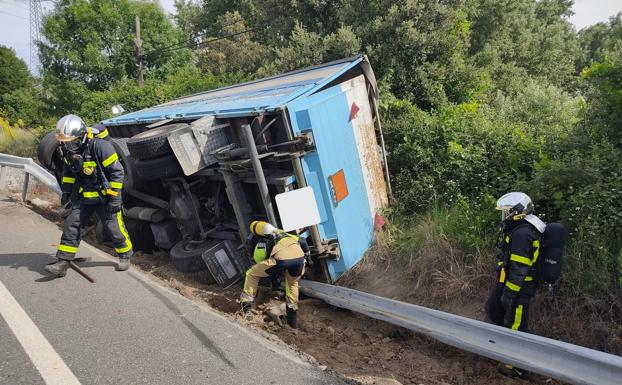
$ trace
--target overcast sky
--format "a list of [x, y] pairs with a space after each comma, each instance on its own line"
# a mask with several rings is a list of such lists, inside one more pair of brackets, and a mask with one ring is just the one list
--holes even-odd
[[[16, 51], [17, 55], [29, 63], [30, 59], [30, 53], [29, 4], [29, 0], [0, 0], [0, 45], [4, 45], [12, 48]], [[576, 0], [573, 9], [576, 14], [569, 19], [577, 29], [580, 29], [601, 21], [605, 21], [610, 17], [622, 11], [622, 0]], [[158, 0], [167, 12], [172, 13], [175, 11], [173, 4], [175, 0]], [[52, 1], [44, 1], [44, 11], [52, 6]]]

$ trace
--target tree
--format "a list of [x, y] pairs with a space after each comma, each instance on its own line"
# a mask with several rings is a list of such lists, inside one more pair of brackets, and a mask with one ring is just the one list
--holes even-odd
[[77, 81], [89, 90], [103, 90], [116, 81], [135, 77], [136, 70], [134, 46], [135, 26], [135, 15], [141, 18], [141, 32], [143, 56], [143, 64], [147, 71], [147, 77], [152, 76], [161, 78], [172, 72], [174, 68], [190, 60], [190, 50], [167, 48], [183, 42], [181, 33], [174, 27], [158, 4], [152, 2], [132, 0], [62, 0], [57, 2], [53, 11], [43, 19], [42, 33], [45, 39], [39, 45], [41, 63], [44, 77], [52, 80], [50, 85], [62, 85], [70, 81]]
[[196, 52], [199, 68], [217, 75], [235, 75], [248, 76], [260, 68], [269, 51], [265, 46], [253, 40], [253, 33], [248, 28], [242, 16], [237, 12], [227, 13], [219, 18], [216, 24], [220, 31], [217, 35], [203, 37], [202, 41], [209, 42], [204, 45], [200, 45]]
[[598, 23], [584, 29], [579, 32], [579, 40], [584, 54], [578, 58], [577, 65], [577, 70], [580, 71], [589, 66], [595, 62], [601, 62], [605, 60], [607, 52], [615, 50], [618, 46], [622, 46], [622, 11], [605, 23], [604, 22]]
[[558, 86], [572, 86], [570, 81], [575, 75], [575, 61], [580, 52], [578, 43], [574, 29], [567, 19], [571, 14], [572, 0], [544, 0], [540, 1], [528, 0], [502, 1], [492, 0], [476, 0], [470, 2], [469, 11], [472, 32], [469, 52], [475, 67], [482, 68], [491, 73], [491, 78], [496, 79], [495, 86], [511, 94], [523, 89], [527, 77], [535, 77]]
[[26, 88], [32, 86], [32, 78], [25, 62], [17, 57], [14, 51], [7, 47], [0, 45], [0, 97], [4, 94], [22, 88]]

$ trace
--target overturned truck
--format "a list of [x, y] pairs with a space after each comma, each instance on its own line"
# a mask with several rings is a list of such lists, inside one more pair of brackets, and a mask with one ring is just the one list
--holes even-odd
[[[287, 231], [297, 231], [311, 246], [313, 266], [307, 270], [311, 279], [332, 282], [357, 263], [372, 244], [379, 210], [387, 205], [389, 184], [384, 145], [378, 111], [378, 92], [375, 77], [366, 56], [358, 56], [272, 77], [200, 93], [103, 121], [105, 139], [111, 141], [125, 167], [124, 199], [128, 229], [136, 249], [149, 252], [155, 249], [168, 249], [176, 269], [186, 273], [205, 272], [211, 282], [227, 285], [237, 281], [251, 262], [243, 247], [253, 220], [266, 220]], [[63, 164], [52, 135], [41, 142], [39, 160], [58, 175]], [[107, 242], [101, 225], [96, 231], [100, 242]]]

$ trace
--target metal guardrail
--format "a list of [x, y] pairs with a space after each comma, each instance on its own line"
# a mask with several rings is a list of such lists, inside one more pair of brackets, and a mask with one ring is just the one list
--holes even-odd
[[577, 385], [622, 385], [622, 357], [535, 335], [516, 331], [467, 318], [350, 289], [306, 280], [301, 280], [301, 290], [305, 294], [322, 300], [334, 306], [347, 309], [427, 335], [449, 345], [537, 373]]
[[6, 175], [6, 167], [21, 168], [25, 170], [25, 175], [22, 193], [22, 200], [25, 201], [28, 189], [30, 176], [31, 174], [53, 191], [59, 195], [61, 195], [61, 189], [55, 177], [48, 171], [36, 163], [30, 158], [26, 158], [0, 153], [0, 189], [4, 187]]

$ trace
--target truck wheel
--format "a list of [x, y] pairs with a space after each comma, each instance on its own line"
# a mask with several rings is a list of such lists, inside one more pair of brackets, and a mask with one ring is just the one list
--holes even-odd
[[60, 145], [56, 138], [56, 132], [50, 132], [41, 139], [37, 148], [37, 158], [40, 164], [54, 174], [59, 183], [62, 177], [63, 169], [63, 161], [58, 155], [57, 150]]
[[138, 176], [146, 180], [154, 180], [168, 178], [182, 175], [183, 171], [179, 163], [173, 154], [169, 154], [158, 158], [145, 160], [146, 159], [135, 159], [134, 166], [137, 172]]
[[182, 240], [173, 247], [170, 251], [171, 260], [176, 270], [186, 273], [191, 273], [208, 269], [201, 256], [203, 252], [213, 246], [214, 242], [211, 240], [206, 240], [201, 242], [197, 242], [185, 240]]
[[158, 157], [173, 152], [167, 139], [171, 131], [188, 125], [185, 123], [179, 123], [177, 124], [172, 124], [159, 127], [140, 133], [132, 137], [127, 143], [130, 154], [136, 159], [149, 159]]
[[125, 178], [123, 186], [125, 190], [139, 189], [144, 182], [138, 175], [135, 165], [135, 160], [130, 155], [127, 144], [128, 138], [111, 138], [110, 141], [114, 147], [124, 168], [125, 174]]

